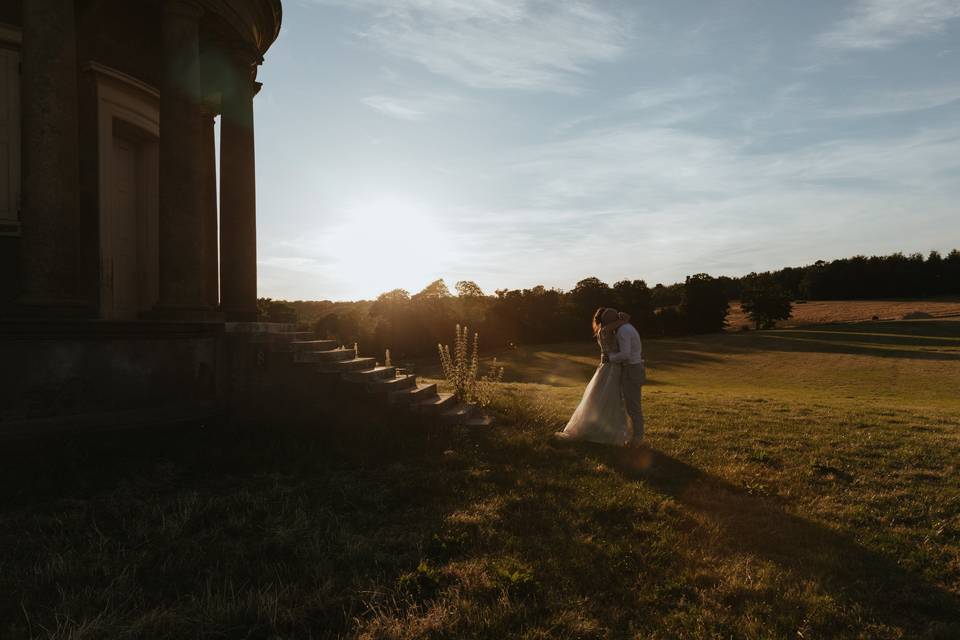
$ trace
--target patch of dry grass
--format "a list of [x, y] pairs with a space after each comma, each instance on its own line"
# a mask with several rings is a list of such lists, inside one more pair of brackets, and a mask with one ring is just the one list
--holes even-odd
[[[778, 327], [796, 327], [815, 324], [840, 323], [851, 323], [869, 321], [875, 316], [880, 320], [901, 320], [907, 314], [914, 312], [926, 313], [935, 318], [960, 316], [960, 300], [954, 299], [919, 300], [859, 300], [837, 301], [809, 301], [793, 305], [793, 315], [789, 320], [778, 323]], [[739, 302], [735, 301], [731, 303], [728, 323], [730, 330], [739, 331], [744, 325], [753, 328], [753, 324], [740, 309]]]

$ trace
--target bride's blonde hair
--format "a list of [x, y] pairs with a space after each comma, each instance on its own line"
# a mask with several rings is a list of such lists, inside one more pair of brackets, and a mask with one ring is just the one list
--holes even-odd
[[593, 317], [592, 323], [592, 327], [594, 336], [597, 336], [600, 332], [603, 326], [602, 318], [606, 310], [605, 306], [598, 308]]

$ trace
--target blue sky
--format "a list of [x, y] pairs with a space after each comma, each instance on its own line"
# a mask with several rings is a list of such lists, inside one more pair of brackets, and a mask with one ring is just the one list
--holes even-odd
[[267, 56], [258, 78], [265, 84], [256, 102], [260, 295], [292, 299], [356, 299], [399, 287], [416, 291], [435, 278], [475, 280], [486, 290], [544, 285], [568, 288], [586, 276], [670, 283], [696, 272], [733, 275], [857, 254], [946, 250], [960, 246], [960, 0], [917, 0], [665, 2], [562, 0], [286, 0], [282, 34]]

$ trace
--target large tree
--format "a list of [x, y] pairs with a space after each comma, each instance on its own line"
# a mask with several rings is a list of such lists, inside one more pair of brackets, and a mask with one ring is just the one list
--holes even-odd
[[652, 293], [644, 280], [623, 280], [614, 284], [613, 288], [616, 299], [617, 308], [630, 314], [634, 325], [644, 334], [651, 335], [657, 333], [652, 300]]
[[600, 307], [606, 307], [615, 305], [615, 298], [609, 285], [595, 277], [589, 277], [578, 282], [569, 294], [570, 299], [579, 315], [589, 317]]
[[680, 310], [688, 331], [692, 333], [708, 333], [722, 331], [726, 325], [726, 319], [729, 309], [724, 283], [706, 274], [702, 273], [686, 277], [683, 296], [680, 306]]
[[769, 329], [774, 327], [777, 321], [789, 319], [792, 314], [792, 303], [790, 295], [773, 281], [766, 279], [751, 281], [743, 288], [741, 300], [741, 309], [754, 323], [756, 329]]

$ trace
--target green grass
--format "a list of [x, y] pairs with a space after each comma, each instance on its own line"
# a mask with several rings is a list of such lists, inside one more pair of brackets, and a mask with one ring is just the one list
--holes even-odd
[[501, 423], [490, 432], [430, 431], [359, 416], [297, 429], [268, 428], [239, 434], [170, 434], [55, 443], [4, 468], [0, 544], [0, 637], [101, 638], [334, 638], [957, 638], [960, 632], [960, 322], [920, 321], [838, 326], [646, 342], [651, 383], [645, 390], [650, 454], [590, 446], [553, 448], [547, 436], [564, 425], [596, 363], [590, 344], [544, 346], [505, 353], [509, 381], [498, 405]]

